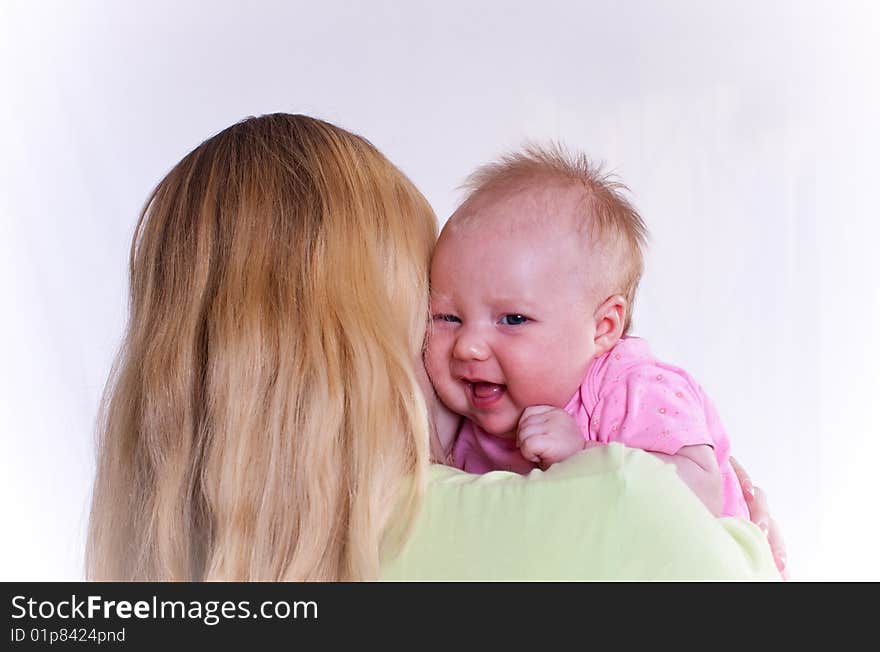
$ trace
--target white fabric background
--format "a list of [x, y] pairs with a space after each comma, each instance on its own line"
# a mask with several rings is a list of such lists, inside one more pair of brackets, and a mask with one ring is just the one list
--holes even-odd
[[473, 167], [529, 139], [558, 139], [606, 163], [625, 180], [653, 235], [635, 317], [635, 333], [648, 338], [657, 354], [690, 370], [714, 399], [731, 437], [734, 452], [765, 490], [787, 539], [794, 579], [880, 579], [876, 462], [880, 456], [878, 236], [877, 154], [880, 150], [880, 10], [875, 2], [772, 1], [724, 3], [695, 0], [542, 2], [143, 2], [2, 2], [0, 6], [0, 343], [0, 489], [2, 493], [1, 579], [79, 579], [93, 459], [93, 427], [99, 396], [124, 325], [129, 241], [139, 209], [151, 188], [174, 163], [201, 140], [244, 116], [279, 111], [310, 113], [365, 135], [408, 174], [445, 220], [458, 199], [456, 187]]

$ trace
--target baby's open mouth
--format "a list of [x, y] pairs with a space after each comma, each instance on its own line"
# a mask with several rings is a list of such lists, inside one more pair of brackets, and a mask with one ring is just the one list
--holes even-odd
[[506, 390], [506, 385], [483, 381], [471, 382], [466, 380], [471, 400], [474, 406], [481, 409], [491, 406], [500, 399]]

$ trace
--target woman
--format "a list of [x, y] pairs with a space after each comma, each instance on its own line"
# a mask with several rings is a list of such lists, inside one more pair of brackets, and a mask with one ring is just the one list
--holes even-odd
[[[493, 533], [467, 526], [489, 494], [494, 505], [523, 506], [553, 485], [540, 475], [479, 478], [429, 464], [429, 412], [423, 393], [420, 354], [427, 313], [428, 263], [437, 225], [429, 205], [408, 179], [364, 139], [311, 117], [278, 114], [244, 120], [200, 144], [162, 180], [148, 201], [137, 226], [131, 258], [130, 322], [105, 398], [87, 549], [87, 575], [93, 579], [158, 580], [309, 580], [418, 579], [519, 578], [520, 567], [537, 579], [563, 572], [542, 567], [539, 561], [553, 522], [536, 521], [523, 545], [511, 547], [507, 565], [493, 565]], [[635, 524], [644, 508], [660, 516], [675, 548], [684, 533], [705, 532], [704, 566], [692, 566], [693, 550], [672, 563], [662, 546], [656, 552], [670, 577], [766, 577], [769, 555], [746, 523], [731, 533], [694, 509], [694, 499], [660, 462], [647, 467], [638, 452], [614, 448], [584, 455], [546, 476], [585, 485], [584, 492], [621, 496], [614, 509]], [[574, 536], [567, 578], [639, 578], [657, 565], [652, 559], [630, 567], [640, 553], [631, 550], [623, 566], [598, 554], [590, 567], [578, 567], [577, 555], [588, 557], [596, 538]], [[604, 521], [594, 520], [585, 528], [600, 536], [619, 520], [610, 511]], [[650, 536], [659, 525], [650, 519], [618, 536]], [[495, 531], [518, 527], [535, 506], [511, 515]], [[670, 509], [689, 512], [691, 520], [669, 528]], [[635, 476], [646, 478], [645, 491], [620, 491]], [[655, 510], [650, 495], [662, 495], [671, 506]], [[584, 505], [571, 504], [570, 514], [585, 514]], [[448, 555], [465, 562], [449, 571]], [[441, 534], [456, 535], [438, 549]]]

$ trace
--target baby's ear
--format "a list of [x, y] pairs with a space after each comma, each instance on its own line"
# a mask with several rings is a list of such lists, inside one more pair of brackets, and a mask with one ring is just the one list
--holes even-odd
[[622, 337], [628, 305], [624, 296], [618, 294], [607, 298], [599, 307], [594, 314], [596, 327], [594, 339], [595, 355], [599, 356], [612, 348]]

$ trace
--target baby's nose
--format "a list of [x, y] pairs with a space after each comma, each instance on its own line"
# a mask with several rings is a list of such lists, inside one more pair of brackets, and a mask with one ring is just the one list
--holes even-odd
[[486, 360], [489, 356], [489, 349], [485, 342], [471, 334], [464, 334], [457, 339], [453, 353], [456, 358], [462, 360]]

